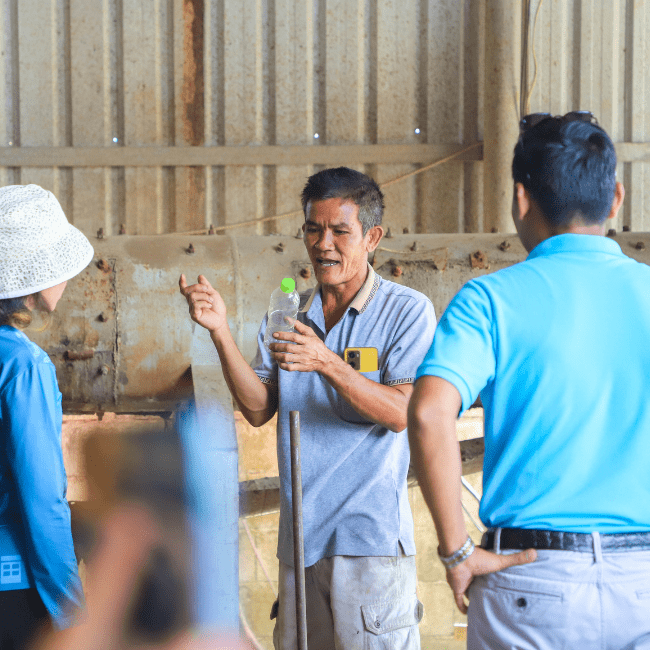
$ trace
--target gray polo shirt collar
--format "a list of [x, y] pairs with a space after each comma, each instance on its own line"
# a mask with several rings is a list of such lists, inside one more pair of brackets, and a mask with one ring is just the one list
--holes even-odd
[[[368, 273], [365, 281], [348, 308], [353, 309], [359, 314], [363, 313], [367, 308], [376, 293], [380, 283], [380, 278], [375, 272], [371, 265], [367, 263]], [[313, 290], [303, 307], [300, 308], [300, 312], [306, 313], [308, 318], [320, 327], [324, 333], [325, 327], [322, 306], [321, 284], [319, 283]]]

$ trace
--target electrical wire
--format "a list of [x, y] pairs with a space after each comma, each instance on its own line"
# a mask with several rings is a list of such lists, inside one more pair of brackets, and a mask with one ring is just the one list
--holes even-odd
[[522, 35], [521, 56], [520, 87], [519, 98], [520, 102], [518, 120], [520, 121], [524, 115], [528, 114], [527, 105], [528, 73], [528, 50], [529, 52], [528, 42], [530, 27], [530, 0], [523, 0], [522, 11]]
[[268, 571], [259, 551], [254, 541], [249, 527], [245, 519], [243, 519], [242, 523], [254, 553], [259, 563], [268, 582], [270, 588], [274, 596], [277, 597], [277, 594], [273, 585], [273, 582]]
[[257, 638], [253, 632], [246, 618], [242, 607], [240, 602], [239, 607], [239, 615], [241, 624], [245, 634], [246, 638], [255, 650], [266, 650], [259, 642]]
[[476, 500], [476, 501], [480, 503], [481, 498], [477, 491], [473, 488], [473, 486], [464, 478], [466, 477], [461, 476], [461, 482], [463, 486]]
[[[528, 87], [524, 86], [524, 83], [528, 84], [527, 71], [527, 63], [529, 54], [528, 47], [528, 32], [525, 36], [526, 49], [522, 56], [522, 72], [524, 69], [523, 60], [525, 57], [526, 68], [525, 81], [522, 74], [522, 102], [520, 118], [530, 113], [530, 100], [536, 83], [538, 70], [538, 65], [535, 46], [535, 39], [536, 27], [541, 7], [545, 0], [539, 0], [533, 22], [531, 40], [531, 45], [534, 67], [533, 79]], [[530, 11], [530, 0], [525, 0], [529, 11]], [[524, 31], [529, 32], [529, 24], [527, 24]], [[528, 13], [528, 23], [530, 16]]]
[[[274, 596], [277, 596], [272, 580], [260, 553], [255, 543], [249, 527], [245, 519], [243, 519], [242, 524], [250, 543], [254, 553], [258, 561], [267, 580], [269, 586]], [[265, 650], [260, 644], [245, 616], [242, 606], [240, 601], [239, 606], [239, 615], [242, 627], [247, 638], [255, 650]]]
[[462, 508], [474, 525], [481, 533], [485, 532], [485, 528], [480, 524], [478, 523], [465, 505], [461, 499], [461, 504]]

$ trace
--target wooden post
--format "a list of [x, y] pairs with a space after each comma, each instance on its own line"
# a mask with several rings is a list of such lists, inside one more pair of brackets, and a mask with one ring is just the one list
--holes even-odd
[[515, 232], [511, 212], [513, 187], [511, 171], [513, 152], [518, 136], [518, 122], [521, 26], [521, 0], [486, 0], [485, 86], [484, 133], [484, 231], [489, 232]]

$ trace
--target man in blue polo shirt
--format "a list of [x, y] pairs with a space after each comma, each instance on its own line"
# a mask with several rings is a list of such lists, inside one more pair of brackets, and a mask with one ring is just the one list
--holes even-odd
[[[418, 626], [423, 607], [417, 599], [412, 516], [408, 500], [406, 479], [410, 458], [406, 428], [407, 407], [417, 369], [431, 343], [436, 322], [432, 302], [419, 292], [382, 279], [368, 263], [368, 254], [376, 249], [382, 236], [383, 195], [375, 182], [365, 175], [348, 168], [326, 169], [309, 177], [301, 198], [305, 215], [304, 241], [318, 281], [316, 289], [303, 294], [294, 333], [278, 333], [269, 353], [264, 344], [266, 316], [258, 334], [258, 353], [250, 368], [239, 352], [228, 328], [223, 300], [202, 275], [198, 285], [187, 286], [182, 275], [180, 286], [189, 303], [192, 319], [210, 330], [228, 385], [245, 418], [256, 427], [268, 421], [277, 410], [278, 455], [281, 489], [281, 505], [278, 556], [280, 561], [278, 609], [273, 641], [277, 650], [293, 650], [297, 648], [292, 540], [289, 411], [300, 410], [308, 643], [310, 650], [361, 650], [368, 647], [389, 647], [394, 650], [417, 650], [420, 646]], [[356, 370], [343, 359], [346, 348], [363, 348], [360, 370]]]
[[[525, 262], [468, 282], [451, 302], [440, 322], [431, 348], [420, 368], [409, 410], [409, 430], [414, 462], [439, 535], [439, 551], [459, 609], [468, 611], [462, 595], [469, 597], [468, 649], [509, 648], [544, 650], [650, 648], [650, 268], [625, 256], [616, 242], [605, 237], [606, 219], [616, 217], [625, 193], [617, 178], [614, 145], [589, 112], [573, 112], [559, 118], [537, 113], [523, 119], [513, 162], [514, 189], [513, 216], [520, 239], [530, 254]], [[474, 549], [464, 526], [460, 502], [460, 462], [455, 433], [456, 416], [473, 403], [480, 392], [485, 414], [485, 451], [481, 519], [489, 527], [480, 548]]]

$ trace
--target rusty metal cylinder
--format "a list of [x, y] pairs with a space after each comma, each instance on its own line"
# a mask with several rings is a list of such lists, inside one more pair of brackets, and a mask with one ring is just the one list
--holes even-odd
[[[209, 236], [193, 238], [194, 254], [187, 255], [189, 240], [181, 235], [147, 236], [122, 235], [93, 241], [96, 257], [86, 270], [69, 282], [47, 329], [38, 333], [37, 326], [27, 330], [28, 336], [49, 353], [55, 364], [65, 412], [170, 413], [181, 399], [192, 395], [192, 324], [185, 299], [179, 294], [178, 279], [184, 272], [189, 283], [194, 283], [201, 272], [222, 295], [227, 308], [230, 327], [246, 359], [252, 359], [256, 351], [256, 336], [270, 296], [283, 277], [294, 277], [299, 292], [316, 286], [315, 275], [301, 272], [311, 266], [303, 242], [290, 236], [246, 237]], [[455, 293], [471, 278], [520, 262], [527, 256], [516, 235], [482, 234], [410, 235], [384, 239], [375, 254], [373, 268], [385, 279], [409, 286], [431, 297], [438, 318]], [[626, 254], [646, 263], [650, 263], [650, 234], [625, 232], [614, 237]], [[401, 274], [395, 277], [393, 270], [399, 266]], [[280, 243], [284, 253], [276, 253]]]

